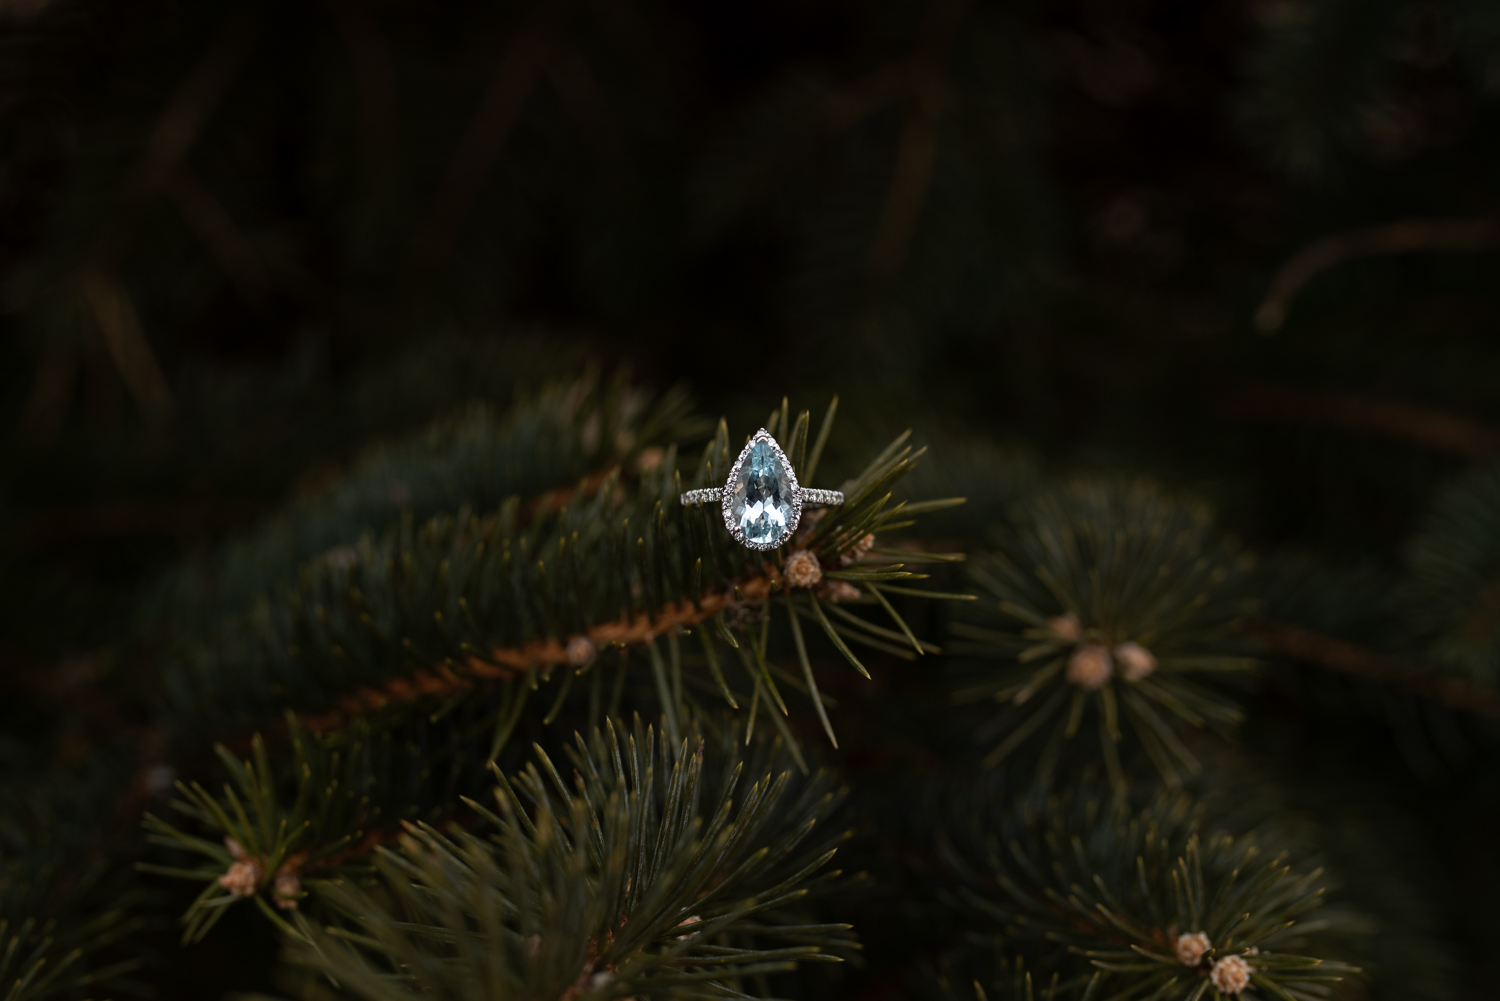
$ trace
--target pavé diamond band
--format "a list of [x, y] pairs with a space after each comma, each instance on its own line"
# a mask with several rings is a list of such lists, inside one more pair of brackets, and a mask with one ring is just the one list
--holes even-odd
[[[834, 506], [844, 503], [844, 495], [841, 491], [810, 488], [803, 488], [801, 492], [803, 506]], [[690, 490], [681, 495], [680, 503], [685, 506], [689, 506], [721, 501], [724, 488], [720, 487]]]
[[679, 497], [682, 505], [698, 505], [719, 501], [726, 526], [738, 542], [752, 549], [769, 550], [782, 545], [798, 527], [803, 506], [831, 506], [843, 504], [845, 499], [841, 491], [801, 488], [788, 458], [773, 437], [762, 427], [747, 443], [732, 467], [724, 486], [687, 491]]

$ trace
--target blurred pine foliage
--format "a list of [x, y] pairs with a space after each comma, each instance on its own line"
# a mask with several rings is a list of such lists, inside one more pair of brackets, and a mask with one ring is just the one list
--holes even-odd
[[[1488, 277], [1500, 258], [1500, 8], [1483, 0], [882, 0], [732, 5], [639, 0], [521, 2], [0, 0], [0, 902], [0, 990], [7, 998], [463, 997], [1118, 998], [1460, 998], [1492, 995], [1500, 715], [1499, 300]], [[722, 480], [745, 435], [766, 426], [809, 480], [851, 499], [797, 536], [819, 579], [793, 583], [784, 551], [748, 555], [677, 492]]]

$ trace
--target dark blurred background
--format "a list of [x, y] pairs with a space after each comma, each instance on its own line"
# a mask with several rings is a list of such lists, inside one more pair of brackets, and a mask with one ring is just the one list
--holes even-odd
[[[190, 545], [283, 494], [292, 473], [470, 392], [453, 373], [413, 371], [435, 340], [498, 347], [519, 336], [555, 344], [628, 362], [649, 382], [688, 381], [711, 411], [797, 389], [834, 389], [878, 415], [908, 413], [1082, 463], [1154, 471], [1207, 489], [1254, 533], [1370, 552], [1399, 539], [1433, 481], [1496, 446], [1473, 422], [1492, 417], [1494, 126], [1500, 83], [1500, 27], [1489, 3], [1236, 2], [683, 4], [679, 3], [106, 3], [8, 0], [0, 52], [0, 271], [3, 281], [4, 502], [32, 553], [88, 541], [68, 579], [93, 581], [164, 533]], [[1285, 322], [1268, 335], [1255, 321], [1277, 271], [1310, 243], [1346, 239], [1279, 299]], [[376, 368], [389, 384], [360, 403], [341, 397]]]
[[[935, 448], [930, 476], [979, 500], [999, 504], [1017, 470], [1105, 470], [1147, 475], [1205, 498], [1254, 549], [1337, 569], [1342, 609], [1325, 617], [1361, 642], [1407, 653], [1418, 641], [1392, 632], [1381, 609], [1436, 496], [1500, 455], [1500, 220], [1500, 5], [1482, 0], [1177, 0], [696, 3], [630, 0], [475, 3], [0, 0], [0, 652], [7, 686], [50, 697], [56, 713], [10, 718], [0, 752], [8, 769], [84, 746], [117, 722], [85, 711], [100, 652], [128, 631], [139, 592], [165, 568], [324, 482], [373, 438], [406, 431], [477, 396], [498, 400], [594, 359], [657, 386], [686, 382], [704, 411], [747, 431], [787, 392], [800, 408], [842, 394], [841, 427], [870, 442], [911, 425]], [[1494, 810], [1423, 848], [1493, 876]], [[1450, 795], [1412, 750], [1413, 802]], [[1474, 932], [1468, 902], [1435, 921], [1439, 940]], [[1461, 664], [1470, 678], [1492, 684], [1495, 659]], [[1476, 644], [1491, 641], [1495, 615], [1471, 620]], [[1316, 604], [1320, 577], [1297, 576]]]

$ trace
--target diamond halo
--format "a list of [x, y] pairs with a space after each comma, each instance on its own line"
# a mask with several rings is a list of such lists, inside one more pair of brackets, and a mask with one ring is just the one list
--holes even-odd
[[[752, 550], [771, 550], [783, 545], [793, 534], [799, 525], [804, 505], [840, 505], [845, 501], [841, 491], [803, 489], [798, 482], [793, 465], [777, 441], [764, 427], [751, 436], [731, 466], [722, 487], [692, 490], [681, 495], [680, 503], [686, 506], [719, 500], [725, 526], [738, 543]], [[767, 541], [755, 541], [747, 536], [733, 513], [735, 487], [740, 471], [753, 449], [762, 444], [769, 448], [785, 473], [790, 501], [785, 527], [777, 536]]]

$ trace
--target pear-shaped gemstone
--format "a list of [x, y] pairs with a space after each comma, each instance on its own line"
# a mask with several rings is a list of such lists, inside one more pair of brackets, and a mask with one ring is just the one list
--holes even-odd
[[738, 526], [748, 544], [768, 548], [778, 545], [790, 531], [794, 510], [793, 486], [789, 468], [768, 439], [762, 439], [755, 442], [745, 454], [735, 471], [731, 488], [729, 514], [733, 524]]

